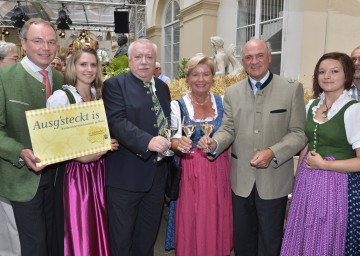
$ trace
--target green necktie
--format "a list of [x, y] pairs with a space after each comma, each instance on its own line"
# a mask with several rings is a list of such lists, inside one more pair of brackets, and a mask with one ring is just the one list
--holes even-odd
[[154, 106], [154, 111], [156, 115], [158, 129], [159, 133], [165, 124], [165, 118], [159, 101], [153, 90], [151, 82], [144, 82], [145, 87], [150, 91], [148, 92], [152, 95], [152, 99]]

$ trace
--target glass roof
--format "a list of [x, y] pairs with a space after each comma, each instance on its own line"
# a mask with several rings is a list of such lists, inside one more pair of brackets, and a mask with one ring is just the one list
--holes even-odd
[[19, 6], [29, 18], [38, 17], [48, 20], [54, 23], [56, 22], [60, 10], [65, 10], [68, 16], [72, 21], [72, 25], [70, 25], [70, 29], [84, 30], [114, 31], [114, 11], [119, 10], [128, 10], [130, 14], [129, 22], [131, 32], [131, 24], [136, 27], [139, 23], [133, 18], [141, 19], [140, 23], [145, 24], [145, 0], [101, 0], [91, 1], [77, 0], [73, 1], [69, 0], [56, 1], [50, 0], [46, 1], [42, 0], [23, 0], [21, 1], [9, 0], [7, 1], [0, 1], [0, 27], [12, 27], [14, 22], [10, 19], [18, 9]]

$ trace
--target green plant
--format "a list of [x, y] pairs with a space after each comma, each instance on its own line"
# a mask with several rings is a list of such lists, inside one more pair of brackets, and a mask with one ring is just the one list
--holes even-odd
[[112, 59], [112, 60], [108, 66], [106, 66], [106, 71], [108, 75], [108, 77], [111, 77], [120, 74], [128, 72], [128, 58], [126, 55], [122, 55]]
[[190, 59], [182, 58], [180, 61], [179, 65], [177, 67], [179, 76], [176, 78], [179, 79], [185, 78], [185, 69], [186, 65], [189, 60]]

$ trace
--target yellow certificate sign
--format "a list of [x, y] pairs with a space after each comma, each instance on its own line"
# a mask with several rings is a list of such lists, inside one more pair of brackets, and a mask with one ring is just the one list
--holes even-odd
[[106, 116], [104, 106], [102, 100], [93, 101], [35, 110], [26, 111], [26, 116], [34, 153], [42, 161], [36, 165], [41, 166], [64, 161], [99, 152], [106, 151], [111, 149], [111, 140]]

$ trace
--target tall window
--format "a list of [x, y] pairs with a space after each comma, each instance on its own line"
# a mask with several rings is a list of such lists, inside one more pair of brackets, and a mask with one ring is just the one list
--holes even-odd
[[280, 74], [282, 47], [283, 14], [284, 4], [284, 0], [238, 0], [237, 35], [237, 55], [240, 56], [241, 46], [252, 37], [259, 38], [271, 43], [272, 49], [272, 61], [270, 67], [271, 71], [276, 74]]
[[177, 68], [179, 64], [179, 38], [180, 32], [179, 21], [176, 16], [178, 15], [180, 10], [179, 5], [175, 0], [170, 1], [166, 10], [165, 18], [164, 23], [164, 64], [162, 68], [162, 72], [167, 76], [169, 76], [172, 80], [174, 77], [178, 77], [178, 72]]

